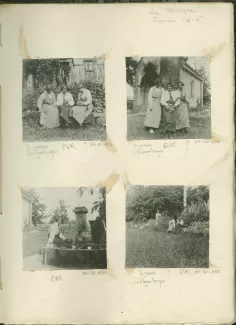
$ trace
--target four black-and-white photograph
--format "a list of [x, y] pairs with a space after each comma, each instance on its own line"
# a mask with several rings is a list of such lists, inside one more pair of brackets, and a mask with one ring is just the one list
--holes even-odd
[[[207, 57], [126, 57], [127, 117], [127, 140], [185, 139], [206, 139], [211, 137], [211, 90], [209, 62]], [[23, 270], [66, 269], [103, 269], [107, 267], [106, 226], [106, 189], [94, 187], [62, 188], [30, 188], [24, 187], [22, 192], [23, 252]], [[126, 191], [126, 268], [209, 268], [209, 188], [205, 186], [156, 186], [128, 185]], [[23, 60], [23, 140], [28, 142], [35, 141], [93, 140], [106, 140], [106, 117], [104, 63], [104, 59], [37, 59]]]
[[25, 188], [22, 189], [22, 212], [23, 246], [23, 270], [71, 269], [107, 269], [106, 240], [106, 190], [104, 187], [52, 188]]
[[102, 58], [82, 59], [69, 59], [31, 59], [23, 60], [22, 102], [23, 134], [23, 141], [29, 142], [38, 141], [50, 141], [79, 140], [83, 141], [96, 140], [106, 140], [106, 115], [104, 61]]
[[127, 99], [127, 140], [146, 140], [171, 139], [207, 139], [211, 138], [211, 84], [210, 77], [209, 58], [204, 57], [126, 57], [126, 77]]
[[209, 268], [209, 188], [205, 186], [156, 186], [128, 185], [126, 195], [126, 268]]

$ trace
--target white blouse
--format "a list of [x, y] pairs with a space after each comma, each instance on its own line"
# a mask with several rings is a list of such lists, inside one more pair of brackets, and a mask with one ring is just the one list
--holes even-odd
[[74, 100], [71, 94], [71, 93], [68, 92], [64, 94], [63, 93], [59, 93], [57, 97], [57, 101], [56, 105], [60, 107], [61, 106], [65, 103], [66, 103], [70, 106], [73, 106], [74, 104]]
[[55, 94], [52, 92], [49, 94], [48, 95], [46, 91], [44, 91], [40, 96], [37, 101], [37, 108], [38, 106], [39, 110], [42, 110], [42, 106], [44, 101], [47, 96], [49, 96], [53, 101], [54, 105], [56, 105], [56, 101]]
[[59, 235], [60, 238], [64, 240], [65, 240], [65, 238], [61, 233], [59, 226], [57, 222], [55, 222], [51, 224], [48, 231], [49, 233], [49, 235], [48, 244], [52, 245], [54, 238]]
[[161, 99], [161, 101], [160, 101], [162, 105], [167, 106], [168, 106], [168, 103], [167, 103], [170, 99], [170, 95], [171, 95], [174, 101], [175, 102], [174, 107], [176, 107], [180, 105], [180, 95], [179, 91], [172, 91], [170, 94], [168, 91], [164, 91], [162, 94]]

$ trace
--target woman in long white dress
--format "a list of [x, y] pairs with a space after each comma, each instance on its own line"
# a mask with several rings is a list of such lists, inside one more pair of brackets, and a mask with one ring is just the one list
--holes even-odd
[[150, 128], [150, 133], [154, 133], [154, 129], [158, 129], [160, 125], [161, 117], [161, 108], [160, 101], [162, 94], [163, 89], [162, 89], [161, 85], [160, 80], [158, 77], [154, 82], [154, 86], [150, 88], [148, 96], [148, 105], [146, 115], [144, 122], [145, 126]]
[[39, 97], [37, 102], [37, 106], [40, 112], [40, 125], [45, 128], [55, 128], [60, 126], [59, 117], [59, 113], [58, 109], [56, 105], [56, 100], [55, 95], [52, 91], [50, 86], [46, 86], [44, 91]]
[[188, 101], [187, 94], [184, 89], [184, 84], [183, 82], [179, 82], [178, 84], [178, 88], [177, 92], [179, 93], [180, 100], [180, 104], [178, 108], [177, 115], [176, 125], [176, 129], [181, 131], [183, 133], [187, 133], [187, 129], [190, 127], [189, 120], [188, 105]]

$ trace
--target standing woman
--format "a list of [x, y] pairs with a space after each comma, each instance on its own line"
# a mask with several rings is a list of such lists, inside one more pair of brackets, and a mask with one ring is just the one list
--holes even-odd
[[173, 90], [173, 85], [169, 82], [167, 86], [167, 91], [163, 91], [161, 99], [161, 103], [164, 107], [163, 111], [164, 117], [164, 131], [169, 135], [167, 136], [173, 135], [176, 131], [177, 111], [178, 108], [180, 103], [179, 93], [178, 92]]
[[146, 115], [144, 122], [145, 126], [150, 128], [150, 133], [154, 133], [154, 129], [158, 129], [160, 125], [161, 115], [161, 108], [160, 101], [162, 94], [163, 89], [162, 89], [161, 85], [160, 80], [158, 77], [154, 82], [154, 86], [150, 88], [148, 96], [148, 105]]
[[58, 109], [56, 105], [56, 100], [55, 95], [52, 91], [50, 85], [46, 86], [44, 91], [40, 96], [38, 99], [37, 104], [40, 114], [40, 123], [41, 127], [50, 128], [55, 128], [60, 126]]
[[67, 126], [72, 123], [71, 122], [69, 118], [71, 109], [71, 108], [74, 104], [74, 100], [71, 94], [72, 93], [69, 93], [67, 88], [68, 87], [64, 86], [61, 93], [58, 94], [57, 99], [57, 106], [59, 107], [60, 115], [64, 125]]
[[187, 133], [187, 129], [188, 129], [190, 125], [189, 124], [188, 104], [188, 101], [186, 92], [184, 90], [184, 84], [183, 82], [179, 82], [178, 85], [178, 89], [177, 91], [179, 92], [180, 102], [179, 108], [177, 114], [176, 129], [181, 131], [183, 133], [181, 134]]

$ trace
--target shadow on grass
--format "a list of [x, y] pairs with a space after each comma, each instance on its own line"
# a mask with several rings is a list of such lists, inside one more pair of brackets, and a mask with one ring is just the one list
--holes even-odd
[[39, 124], [40, 115], [39, 112], [32, 112], [23, 118], [23, 142], [50, 141], [72, 141], [76, 140], [85, 141], [97, 141], [106, 140], [106, 131], [104, 126], [96, 124], [89, 126], [85, 126], [73, 128], [69, 127], [70, 128], [60, 128], [62, 127], [51, 129], [41, 128]]

